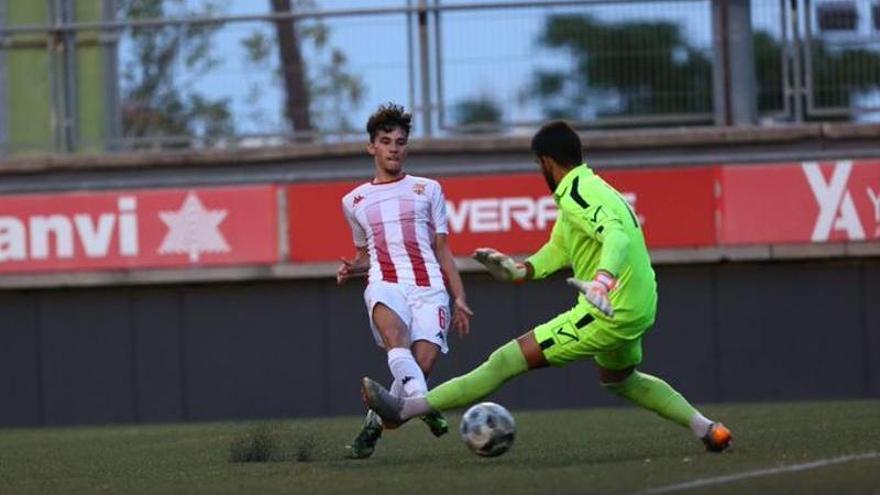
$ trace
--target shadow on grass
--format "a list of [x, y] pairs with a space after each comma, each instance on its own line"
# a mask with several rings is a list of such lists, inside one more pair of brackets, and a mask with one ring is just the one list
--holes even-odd
[[299, 462], [311, 462], [315, 460], [316, 454], [316, 440], [312, 434], [293, 431], [282, 424], [270, 424], [260, 423], [249, 427], [234, 438], [230, 445], [230, 460], [234, 463], [255, 463], [292, 461]]

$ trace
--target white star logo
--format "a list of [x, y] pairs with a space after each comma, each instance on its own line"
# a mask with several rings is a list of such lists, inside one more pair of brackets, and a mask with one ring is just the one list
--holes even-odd
[[157, 252], [161, 254], [187, 254], [191, 263], [198, 262], [202, 253], [219, 253], [229, 252], [230, 248], [219, 229], [219, 225], [225, 218], [228, 210], [206, 210], [196, 194], [190, 190], [178, 211], [159, 211], [159, 217], [170, 228]]

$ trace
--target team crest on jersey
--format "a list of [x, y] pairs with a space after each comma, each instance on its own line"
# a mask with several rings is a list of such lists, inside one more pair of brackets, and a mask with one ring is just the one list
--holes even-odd
[[425, 193], [425, 183], [417, 183], [413, 185], [413, 192], [417, 194], [421, 195]]
[[365, 197], [361, 195], [357, 195], [353, 198], [352, 207], [356, 207], [364, 198]]

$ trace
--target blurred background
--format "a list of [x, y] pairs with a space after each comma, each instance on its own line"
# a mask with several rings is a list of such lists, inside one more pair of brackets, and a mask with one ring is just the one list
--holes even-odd
[[4, 114], [0, 116], [0, 151], [9, 156], [30, 151], [89, 152], [155, 149], [255, 147], [302, 141], [330, 142], [361, 139], [361, 126], [377, 102], [393, 100], [406, 105], [418, 116], [417, 136], [448, 136], [460, 133], [526, 134], [543, 119], [561, 117], [591, 128], [729, 124], [783, 124], [822, 120], [875, 122], [880, 108], [880, 7], [874, 0], [738, 1], [723, 5], [709, 0], [630, 1], [552, 1], [370, 0], [360, 1], [124, 0], [3, 2], [0, 90], [5, 94]]
[[[414, 113], [409, 170], [440, 180], [446, 190], [454, 250], [476, 313], [472, 337], [453, 341], [453, 351], [438, 367], [434, 383], [471, 368], [498, 345], [567, 308], [575, 299], [561, 277], [516, 288], [493, 282], [468, 258], [472, 248], [488, 245], [522, 256], [537, 250], [550, 232], [556, 209], [529, 156], [529, 137], [547, 119], [565, 118], [582, 133], [589, 163], [621, 190], [643, 222], [660, 284], [659, 322], [646, 341], [646, 365], [697, 402], [766, 401], [880, 396], [880, 127], [880, 0], [573, 0], [520, 2], [499, 0], [0, 0], [0, 405], [0, 426], [338, 415], [361, 412], [357, 379], [365, 373], [389, 382], [384, 358], [371, 340], [359, 282], [335, 286], [336, 259], [353, 251], [338, 203], [344, 192], [372, 175], [372, 162], [365, 152], [365, 122], [378, 105], [393, 100]], [[502, 390], [498, 400], [520, 408], [581, 407], [617, 403], [595, 385], [595, 373], [586, 364], [536, 373]]]

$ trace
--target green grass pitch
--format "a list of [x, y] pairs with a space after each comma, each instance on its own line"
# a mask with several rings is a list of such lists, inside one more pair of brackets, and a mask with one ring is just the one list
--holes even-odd
[[[549, 411], [512, 411], [518, 423], [517, 442], [509, 453], [494, 459], [482, 459], [469, 452], [454, 432], [435, 440], [421, 423], [416, 420], [395, 431], [386, 432], [373, 458], [359, 461], [344, 460], [344, 446], [360, 427], [360, 417], [262, 422], [12, 429], [0, 430], [0, 494], [86, 493], [229, 493], [450, 494], [479, 493], [626, 493], [643, 492], [693, 480], [733, 475], [867, 453], [869, 457], [831, 465], [817, 465], [808, 469], [739, 478], [674, 493], [880, 493], [880, 400], [863, 401], [720, 405], [703, 407], [708, 416], [719, 418], [734, 430], [736, 448], [730, 454], [708, 454], [685, 430], [644, 411], [628, 408]], [[272, 458], [269, 462], [231, 462], [235, 442], [251, 437], [258, 428], [269, 435]], [[450, 415], [451, 427], [457, 428], [458, 416]]]

